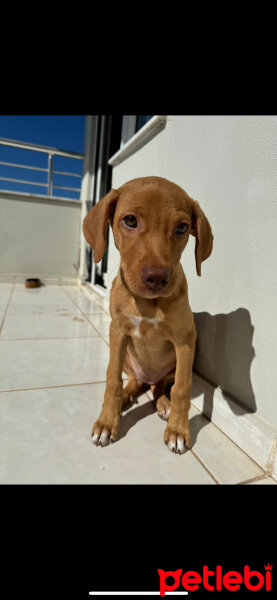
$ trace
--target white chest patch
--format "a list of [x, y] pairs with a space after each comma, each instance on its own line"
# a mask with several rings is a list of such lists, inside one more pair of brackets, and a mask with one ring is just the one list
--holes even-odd
[[157, 328], [159, 323], [163, 321], [163, 318], [149, 318], [143, 317], [131, 316], [129, 318], [133, 325], [135, 326], [134, 335], [139, 338], [140, 336], [139, 328], [142, 321], [145, 321], [151, 324], [155, 327]]

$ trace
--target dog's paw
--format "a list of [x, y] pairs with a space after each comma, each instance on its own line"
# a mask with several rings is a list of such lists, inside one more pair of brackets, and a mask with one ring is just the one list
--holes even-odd
[[191, 448], [191, 440], [189, 432], [182, 432], [175, 431], [167, 425], [164, 434], [164, 441], [170, 451], [177, 454], [184, 454], [187, 450]]
[[105, 446], [116, 441], [118, 433], [120, 421], [120, 415], [110, 415], [102, 416], [102, 412], [99, 419], [94, 423], [91, 434], [91, 441], [93, 445], [100, 446]]
[[164, 395], [157, 399], [156, 408], [158, 412], [158, 416], [162, 419], [167, 421], [169, 417], [170, 413], [170, 409], [171, 409], [169, 401], [165, 395]]

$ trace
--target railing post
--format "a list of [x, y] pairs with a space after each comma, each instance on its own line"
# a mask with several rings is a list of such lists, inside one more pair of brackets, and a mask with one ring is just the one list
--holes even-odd
[[52, 162], [53, 157], [52, 154], [49, 154], [48, 157], [48, 196], [52, 196], [52, 183], [53, 165], [53, 160]]

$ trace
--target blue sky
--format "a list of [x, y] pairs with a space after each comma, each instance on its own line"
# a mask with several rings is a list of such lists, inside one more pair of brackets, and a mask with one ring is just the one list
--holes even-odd
[[[79, 115], [0, 115], [0, 138], [4, 138], [18, 141], [34, 143], [40, 145], [54, 147], [60, 149], [78, 152], [83, 152], [84, 144], [84, 135], [85, 115]], [[7, 147], [0, 144], [0, 161], [39, 167], [47, 169], [48, 158], [46, 154]], [[44, 172], [8, 166], [0, 164], [0, 176], [9, 178], [22, 179], [39, 183], [47, 183], [47, 174]], [[31, 193], [46, 194], [47, 187], [5, 181], [0, 179], [0, 189]], [[53, 157], [53, 169], [82, 174], [82, 161], [60, 157]], [[80, 187], [81, 179], [74, 177], [58, 175], [53, 175], [53, 184], [71, 187]], [[79, 199], [79, 192], [74, 192], [54, 189], [53, 196]]]

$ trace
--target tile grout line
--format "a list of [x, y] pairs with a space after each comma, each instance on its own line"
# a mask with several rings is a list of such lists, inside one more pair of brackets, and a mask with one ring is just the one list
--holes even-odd
[[201, 465], [214, 481], [217, 485], [220, 485], [220, 483], [209, 469], [199, 457], [196, 452], [191, 449], [190, 450], [190, 451], [194, 457], [198, 460]]
[[4, 326], [5, 319], [7, 314], [10, 303], [14, 290], [15, 286], [15, 282], [14, 282], [11, 289], [10, 293], [4, 313], [1, 323], [0, 328], [0, 338], [1, 336], [2, 330]]
[[45, 337], [29, 338], [31, 337], [25, 338], [5, 338], [1, 339], [1, 342], [11, 342], [18, 341], [16, 342], [27, 341], [53, 340], [72, 339], [85, 339], [98, 338], [101, 336], [100, 335], [97, 330], [96, 333], [91, 335], [68, 336], [50, 337]]
[[[103, 335], [90, 320], [88, 315], [85, 313], [84, 313], [82, 309], [72, 297], [71, 297], [69, 292], [65, 292], [65, 291], [62, 285], [61, 287], [62, 287], [64, 292], [68, 295], [70, 299], [81, 312], [82, 314], [93, 328], [97, 333], [103, 339], [105, 343], [109, 346], [108, 342], [106, 340]], [[93, 300], [92, 300], [89, 298], [92, 304], [93, 304]], [[87, 297], [88, 297], [86, 294], [84, 295]]]
[[0, 394], [5, 393], [11, 393], [15, 392], [28, 391], [39, 390], [56, 388], [73, 387], [86, 385], [105, 384], [106, 384], [106, 380], [103, 380], [99, 381], [95, 381], [81, 382], [69, 384], [52, 385], [35, 387], [29, 388], [22, 388], [12, 389], [0, 390]]
[[264, 472], [264, 474], [256, 476], [257, 477], [250, 478], [246, 480], [239, 482], [236, 484], [234, 485], [242, 485], [247, 484], [253, 482], [259, 481], [260, 480], [267, 479], [271, 476], [268, 473]]
[[272, 476], [273, 468], [276, 454], [277, 448], [277, 437], [275, 436], [272, 442], [271, 448], [268, 460], [266, 466], [266, 473], [271, 476]]

